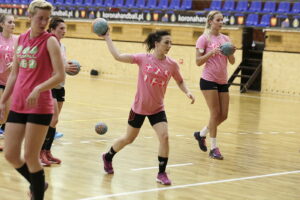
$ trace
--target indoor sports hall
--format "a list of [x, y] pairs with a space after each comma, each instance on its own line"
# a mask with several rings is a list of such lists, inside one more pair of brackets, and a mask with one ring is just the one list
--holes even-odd
[[[65, 100], [56, 130], [64, 135], [53, 142], [52, 153], [61, 159], [62, 163], [44, 167], [46, 180], [49, 185], [44, 200], [199, 200], [300, 200], [300, 70], [299, 66], [300, 52], [300, 0], [49, 0], [54, 6], [53, 16], [60, 16], [66, 21], [66, 37], [60, 41], [65, 45], [68, 59], [78, 61], [82, 68], [77, 75], [66, 75], [65, 87], [66, 91]], [[172, 185], [162, 185], [156, 182], [158, 167], [157, 156], [159, 141], [147, 118], [136, 140], [116, 154], [113, 161], [114, 174], [105, 173], [101, 154], [107, 152], [117, 138], [126, 133], [129, 112], [137, 90], [138, 65], [134, 64], [122, 63], [115, 60], [108, 50], [105, 40], [93, 33], [92, 21], [97, 18], [105, 18], [109, 25], [110, 36], [120, 52], [131, 54], [146, 52], [143, 42], [149, 33], [158, 30], [168, 30], [172, 38], [172, 47], [167, 55], [178, 63], [181, 73], [187, 86], [196, 99], [193, 105], [171, 77], [167, 90], [164, 103], [167, 116], [170, 150], [166, 172], [172, 181]], [[210, 113], [199, 86], [199, 82], [204, 66], [196, 66], [196, 41], [204, 32], [207, 13], [214, 10], [220, 11], [223, 16], [223, 26], [220, 32], [229, 37], [236, 48], [234, 65], [228, 64], [228, 79], [230, 99], [228, 117], [218, 128], [218, 144], [224, 157], [224, 160], [212, 159], [208, 153], [200, 150], [194, 132], [199, 131], [208, 124]], [[4, 152], [0, 152], [0, 200], [20, 200], [31, 199], [28, 195], [29, 185], [5, 159]], [[28, 0], [0, 0], [0, 13], [13, 14], [16, 18], [14, 34], [18, 35], [25, 32], [30, 25], [27, 15]], [[100, 122], [106, 123], [108, 130], [101, 136], [95, 132], [95, 125]], [[4, 142], [5, 133], [0, 135], [0, 147]], [[210, 146], [209, 135], [206, 142]]]

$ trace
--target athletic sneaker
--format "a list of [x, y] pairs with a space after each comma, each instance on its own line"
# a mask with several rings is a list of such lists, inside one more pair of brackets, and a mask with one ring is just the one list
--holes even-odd
[[59, 132], [55, 132], [55, 134], [54, 139], [58, 139], [64, 136], [64, 134]]
[[4, 133], [4, 131], [1, 127], [0, 129], [0, 135], [3, 135]]
[[114, 172], [112, 165], [112, 161], [107, 161], [105, 157], [106, 153], [103, 153], [102, 156], [103, 161], [104, 165], [104, 169], [106, 173], [107, 172], [109, 174], [113, 174]]
[[49, 161], [53, 163], [54, 164], [60, 164], [61, 162], [61, 160], [55, 157], [54, 158], [50, 150], [46, 150], [45, 153], [48, 160]]
[[46, 166], [46, 167], [51, 165], [52, 163], [52, 162], [48, 160], [46, 152], [46, 150], [41, 150], [40, 155], [40, 159], [42, 166]]
[[205, 152], [207, 151], [206, 140], [206, 136], [200, 136], [200, 132], [194, 132], [194, 136], [195, 138], [198, 142], [200, 149]]
[[212, 158], [220, 160], [223, 160], [224, 158], [221, 154], [219, 148], [215, 148], [211, 150], [210, 151], [209, 156]]
[[165, 185], [171, 185], [171, 180], [170, 180], [165, 172], [161, 173], [158, 173], [156, 180], [158, 183]]

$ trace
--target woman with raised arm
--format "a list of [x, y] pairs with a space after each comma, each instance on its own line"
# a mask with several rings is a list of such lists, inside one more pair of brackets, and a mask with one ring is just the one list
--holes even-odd
[[170, 185], [171, 181], [165, 172], [168, 160], [169, 154], [168, 123], [164, 107], [164, 98], [167, 86], [171, 77], [173, 77], [179, 87], [192, 101], [191, 103], [194, 103], [194, 97], [186, 86], [186, 85], [180, 72], [177, 62], [165, 55], [170, 51], [172, 43], [172, 39], [169, 32], [160, 30], [149, 34], [145, 41], [147, 47], [147, 51], [152, 53], [124, 54], [119, 52], [113, 44], [108, 32], [104, 37], [110, 52], [117, 61], [133, 64], [137, 64], [139, 68], [136, 96], [130, 111], [128, 119], [127, 133], [116, 140], [108, 152], [103, 154], [102, 158], [104, 162], [104, 170], [110, 174], [114, 173], [112, 162], [113, 156], [127, 145], [133, 142], [138, 135], [146, 117], [149, 119], [150, 123], [157, 135], [159, 140], [159, 148], [158, 152], [159, 170], [156, 180], [160, 183], [166, 185]]

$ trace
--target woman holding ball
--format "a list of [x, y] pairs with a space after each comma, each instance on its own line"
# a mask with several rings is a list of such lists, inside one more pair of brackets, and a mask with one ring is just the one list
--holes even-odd
[[[41, 161], [44, 166], [49, 166], [52, 164], [61, 164], [61, 159], [57, 158], [52, 155], [51, 150], [52, 144], [55, 136], [56, 130], [56, 126], [58, 122], [58, 118], [64, 103], [65, 99], [65, 93], [64, 82], [62, 82], [51, 90], [52, 94], [54, 107], [54, 111], [50, 125], [41, 151], [40, 156]], [[50, 20], [48, 32], [54, 34], [59, 41], [65, 36], [66, 31], [66, 27], [65, 23], [63, 19], [59, 17], [54, 17]], [[67, 62], [66, 57], [66, 49], [64, 45], [60, 42], [60, 48], [66, 73], [77, 73], [78, 68], [71, 62]]]
[[169, 154], [168, 123], [164, 107], [164, 97], [170, 78], [173, 77], [181, 90], [185, 93], [187, 97], [191, 99], [191, 103], [194, 103], [194, 97], [186, 86], [182, 76], [177, 62], [165, 55], [169, 52], [172, 45], [172, 39], [169, 32], [160, 30], [149, 34], [144, 42], [149, 53], [130, 54], [120, 53], [114, 45], [109, 35], [109, 29], [108, 32], [103, 36], [110, 52], [116, 61], [138, 65], [139, 71], [136, 96], [130, 111], [128, 119], [127, 133], [116, 140], [108, 152], [103, 154], [102, 157], [104, 164], [104, 169], [108, 174], [113, 174], [112, 160], [116, 153], [135, 140], [138, 135], [146, 117], [148, 118], [152, 127], [158, 136], [159, 142], [158, 158], [159, 164], [159, 171], [157, 175], [156, 181], [164, 185], [170, 185], [171, 181], [165, 172], [168, 160]]
[[235, 64], [235, 58], [233, 54], [235, 50], [235, 47], [232, 54], [227, 56], [221, 54], [220, 47], [223, 43], [229, 42], [229, 38], [227, 36], [220, 33], [223, 23], [223, 15], [218, 11], [212, 11], [208, 14], [204, 33], [198, 38], [196, 45], [196, 64], [199, 66], [205, 64], [200, 82], [200, 88], [208, 106], [210, 113], [210, 117], [208, 125], [204, 127], [201, 131], [194, 133], [194, 138], [198, 141], [200, 149], [205, 152], [207, 151], [206, 140], [206, 135], [209, 131], [211, 142], [211, 149], [208, 155], [212, 158], [222, 160], [223, 158], [217, 145], [216, 139], [217, 133], [217, 128], [222, 122], [226, 120], [228, 114], [229, 100], [229, 93], [227, 79], [227, 61], [231, 64]]

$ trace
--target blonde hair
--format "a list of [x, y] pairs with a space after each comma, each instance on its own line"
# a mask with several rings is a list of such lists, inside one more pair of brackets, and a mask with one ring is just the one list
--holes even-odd
[[205, 27], [204, 33], [207, 34], [209, 34], [211, 30], [211, 24], [208, 22], [213, 20], [215, 15], [219, 14], [223, 14], [219, 11], [215, 10], [211, 11], [210, 11], [207, 16]]
[[33, 16], [35, 13], [36, 15], [36, 10], [37, 8], [40, 9], [48, 10], [52, 12], [53, 7], [52, 4], [44, 0], [35, 0], [31, 2], [28, 8], [28, 10], [29, 14]]

